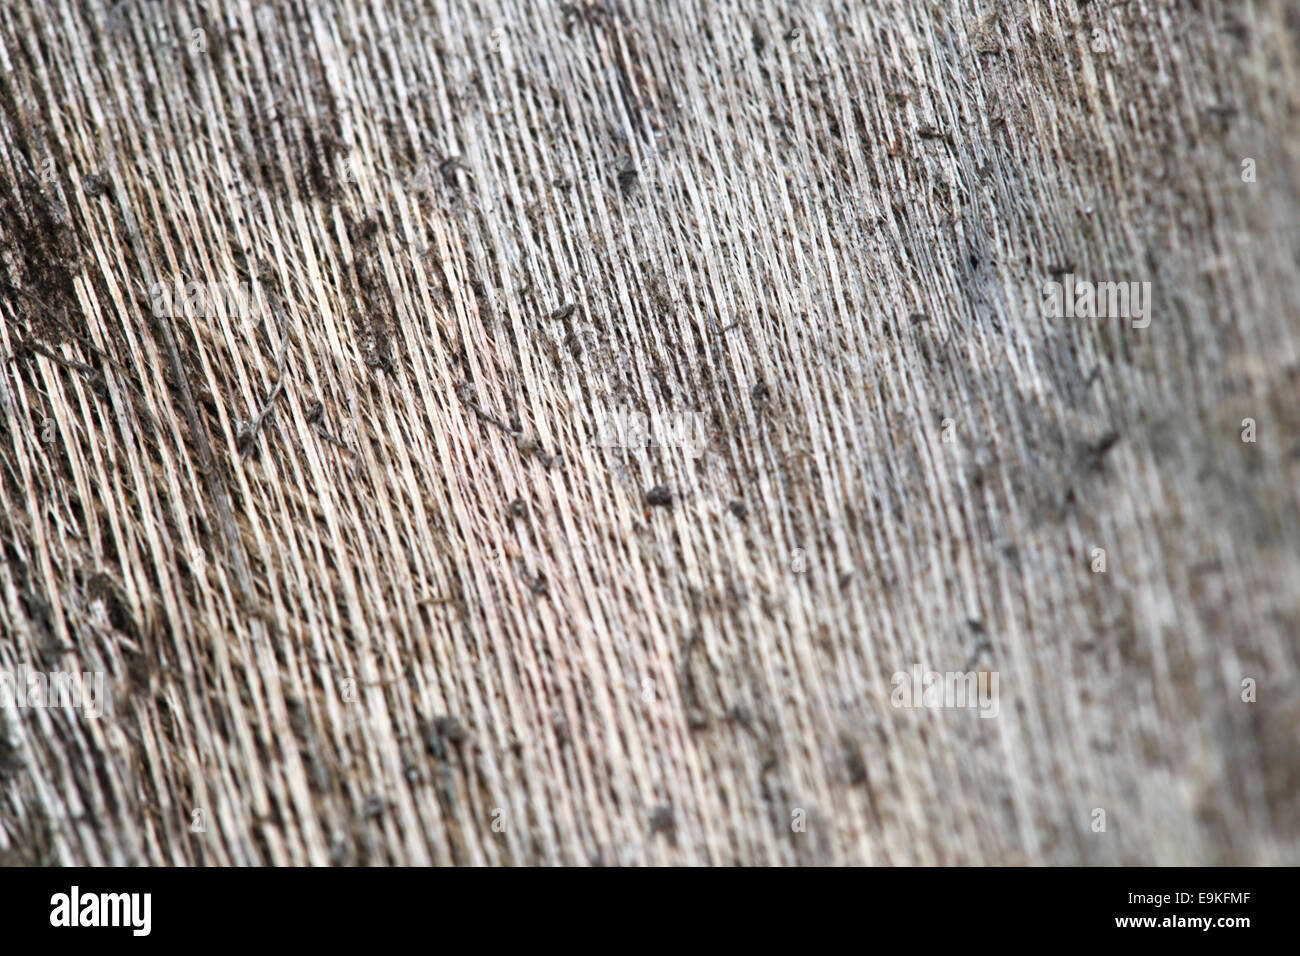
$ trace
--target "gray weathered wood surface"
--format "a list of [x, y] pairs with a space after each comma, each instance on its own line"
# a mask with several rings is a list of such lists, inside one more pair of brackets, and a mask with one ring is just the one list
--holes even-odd
[[[949, 0], [557, 3], [425, 0], [0, 0], [0, 670], [103, 672], [114, 699], [109, 715], [33, 707], [5, 710], [0, 747], [0, 859], [10, 863], [1299, 863], [1300, 356], [1297, 352], [1300, 10], [1289, 0]], [[1152, 283], [1151, 323], [1045, 316], [1042, 285], [1057, 275]], [[913, 667], [998, 673], [1000, 713], [891, 707], [891, 678]], [[257, 283], [257, 308], [154, 318], [154, 282]], [[697, 414], [706, 447], [602, 448], [599, 422], [623, 409], [646, 414], [657, 439]], [[671, 506], [648, 506], [645, 491], [670, 488]]]

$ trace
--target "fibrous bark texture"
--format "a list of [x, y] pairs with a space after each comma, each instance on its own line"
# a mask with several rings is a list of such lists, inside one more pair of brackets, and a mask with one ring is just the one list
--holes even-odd
[[[0, 859], [13, 864], [1148, 864], [1300, 862], [1300, 524], [1300, 368], [1295, 291], [1300, 273], [1300, 14], [1289, 0], [892, 0], [523, 2], [519, 0], [0, 0], [0, 674], [15, 691], [0, 714]], [[61, 674], [85, 675], [80, 707], [16, 691]], [[923, 693], [928, 673], [970, 676], [977, 698]], [[101, 679], [111, 704], [95, 715], [83, 690]]]

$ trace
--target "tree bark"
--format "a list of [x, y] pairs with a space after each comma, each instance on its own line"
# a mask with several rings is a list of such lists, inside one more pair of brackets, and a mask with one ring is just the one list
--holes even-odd
[[102, 677], [110, 708], [21, 705], [0, 709], [0, 859], [13, 864], [1299, 864], [1300, 355], [1296, 353], [1300, 207], [1296, 7], [1281, 0], [1080, 2], [1072, 0], [595, 2], [0, 0], [0, 674]]

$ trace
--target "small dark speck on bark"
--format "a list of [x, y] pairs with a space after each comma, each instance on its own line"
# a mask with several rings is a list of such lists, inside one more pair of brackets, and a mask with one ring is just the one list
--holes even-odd
[[666, 485], [658, 485], [645, 492], [645, 499], [648, 505], [665, 507], [671, 505], [672, 501], [672, 493]]

